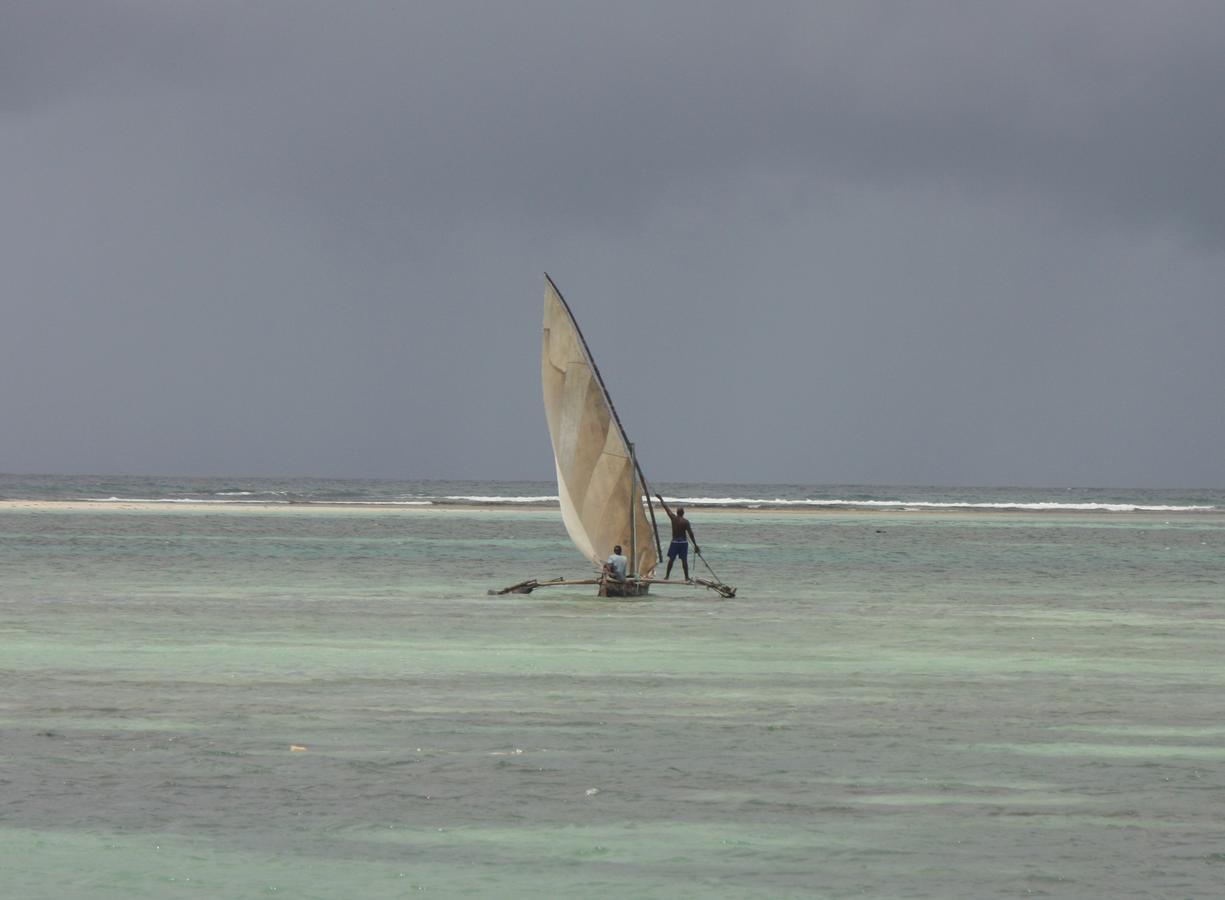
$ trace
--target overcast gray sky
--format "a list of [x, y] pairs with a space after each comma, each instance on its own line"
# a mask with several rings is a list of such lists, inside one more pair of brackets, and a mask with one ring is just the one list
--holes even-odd
[[578, 316], [649, 476], [656, 480], [1225, 487], [1225, 3], [1206, 2], [617, 2], [3, 0], [0, 20], [0, 471], [28, 472], [550, 479], [553, 470], [538, 383], [542, 271], [552, 274]]

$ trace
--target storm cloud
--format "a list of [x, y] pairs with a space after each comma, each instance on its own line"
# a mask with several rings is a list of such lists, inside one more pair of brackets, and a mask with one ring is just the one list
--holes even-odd
[[649, 474], [659, 480], [1193, 486], [1225, 485], [1225, 353], [1225, 116], [1225, 7], [1215, 3], [566, 3], [10, 2], [0, 10], [0, 262], [6, 275], [0, 336], [0, 471], [246, 474], [546, 479], [553, 471], [537, 383], [541, 273], [549, 270], [574, 307]]

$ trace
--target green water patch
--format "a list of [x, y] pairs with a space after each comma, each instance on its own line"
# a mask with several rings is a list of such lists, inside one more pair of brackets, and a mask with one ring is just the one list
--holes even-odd
[[802, 880], [815, 856], [832, 851], [845, 852], [852, 842], [811, 831], [794, 831], [739, 825], [641, 824], [538, 828], [526, 823], [516, 828], [402, 829], [390, 824], [328, 834], [322, 843], [297, 821], [269, 822], [270, 836], [280, 829], [291, 848], [266, 835], [255, 841], [256, 848], [231, 846], [226, 840], [189, 839], [175, 834], [123, 835], [0, 829], [0, 859], [8, 895], [29, 900], [118, 896], [129, 898], [219, 897], [236, 898], [292, 897], [298, 900], [351, 897], [375, 900], [413, 896], [544, 896], [745, 897], [800, 896]]
[[201, 730], [204, 726], [199, 722], [179, 721], [154, 717], [101, 715], [90, 717], [80, 716], [79, 710], [62, 716], [50, 716], [44, 713], [34, 717], [0, 716], [0, 728], [18, 728], [44, 732], [91, 731], [150, 732], [192, 732]]
[[[1102, 813], [1062, 812], [1056, 815], [1026, 817], [1023, 826], [1050, 830], [1082, 833], [1094, 829], [1108, 830], [1115, 829], [1137, 830], [1149, 833], [1153, 837], [1166, 833], [1178, 834], [1196, 830], [1203, 826], [1199, 822], [1147, 815], [1134, 809], [1119, 809], [1114, 811]], [[1211, 861], [1206, 854], [1203, 861]]]
[[[204, 897], [251, 898], [288, 897], [311, 900], [344, 896], [371, 898], [401, 898], [432, 887], [447, 888], [464, 883], [463, 874], [427, 864], [399, 865], [391, 861], [320, 859], [303, 854], [243, 851], [203, 840], [189, 840], [173, 835], [113, 835], [0, 829], [3, 840], [0, 862], [9, 896], [32, 900], [97, 897], [153, 898]], [[480, 886], [479, 876], [467, 881], [471, 889]]]
[[[973, 653], [936, 646], [909, 648], [896, 646], [790, 647], [785, 640], [773, 645], [738, 645], [733, 639], [695, 639], [649, 638], [637, 632], [578, 641], [563, 638], [544, 643], [502, 638], [474, 621], [471, 635], [406, 634], [399, 639], [311, 635], [299, 624], [297, 636], [261, 633], [199, 635], [188, 629], [141, 635], [139, 640], [101, 633], [73, 635], [10, 635], [5, 642], [5, 667], [13, 671], [111, 672], [121, 678], [335, 678], [367, 675], [392, 678], [465, 674], [602, 676], [653, 673], [663, 676], [732, 679], [842, 676], [972, 678], [1011, 678], [1054, 677], [1150, 679], [1164, 683], [1217, 681], [1225, 677], [1225, 661], [1210, 653], [1177, 660], [1159, 653], [1139, 658], [1121, 650], [1081, 656], [1075, 646], [1061, 652], [1049, 645], [1018, 652], [1014, 648], [990, 647]], [[325, 628], [330, 622], [321, 619], [313, 627]]]
[[981, 794], [945, 792], [922, 794], [923, 793], [908, 793], [877, 794], [848, 798], [847, 802], [860, 804], [907, 807], [950, 806], [1040, 808], [1051, 812], [1076, 806], [1080, 807], [1087, 804], [1083, 797], [1072, 798], [1060, 794], [1038, 795], [1031, 793], [1013, 795], [1001, 794]]
[[1158, 739], [1191, 739], [1198, 738], [1213, 739], [1225, 737], [1225, 726], [1209, 726], [1189, 725], [1185, 726], [1126, 724], [1072, 724], [1074, 725], [1048, 726], [1047, 731], [1063, 731], [1080, 733]]
[[1056, 757], [1087, 757], [1111, 760], [1216, 759], [1225, 759], [1225, 746], [1146, 744], [1131, 745], [1119, 744], [1093, 744], [1073, 742], [1057, 743], [1041, 743], [983, 744], [969, 745], [964, 749], [980, 753], [1005, 753], [1021, 755]]
[[[858, 846], [859, 842], [852, 838], [818, 831], [747, 823], [633, 822], [582, 825], [533, 825], [529, 823], [512, 827], [468, 827], [427, 830], [401, 827], [394, 824], [368, 826], [344, 831], [343, 838], [353, 840], [417, 844], [427, 846], [457, 845], [488, 846], [510, 849], [541, 859], [589, 855], [593, 850], [635, 864], [663, 862], [679, 855], [734, 852], [738, 849], [813, 851]], [[579, 801], [593, 805], [600, 803], [599, 792], [593, 790]]]

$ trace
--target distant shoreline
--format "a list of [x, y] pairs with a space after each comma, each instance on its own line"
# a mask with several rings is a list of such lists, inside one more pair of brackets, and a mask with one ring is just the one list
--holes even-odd
[[[558, 513], [560, 508], [556, 502], [513, 503], [413, 502], [314, 502], [163, 500], [42, 500], [0, 499], [0, 512], [16, 510], [35, 511], [116, 511], [273, 513], [292, 512], [378, 512], [390, 514], [408, 513], [495, 512], [523, 513], [534, 512]], [[692, 511], [705, 515], [758, 514], [812, 515], [817, 514], [870, 514], [894, 512], [903, 510], [818, 507], [783, 508], [711, 507], [691, 506]]]
[[[160, 512], [267, 514], [316, 512], [323, 513], [444, 514], [454, 512], [557, 513], [560, 507], [554, 502], [511, 503], [417, 502], [336, 502], [159, 500], [117, 499], [80, 500], [0, 499], [0, 512]], [[1148, 509], [1018, 508], [1012, 507], [896, 505], [865, 508], [853, 506], [706, 506], [691, 503], [688, 508], [698, 517], [757, 516], [889, 517], [900, 515], [1011, 515], [1029, 517], [1047, 514], [1062, 517], [1082, 515], [1114, 517], [1132, 515], [1148, 518], [1164, 516], [1204, 516], [1225, 515], [1222, 509]]]

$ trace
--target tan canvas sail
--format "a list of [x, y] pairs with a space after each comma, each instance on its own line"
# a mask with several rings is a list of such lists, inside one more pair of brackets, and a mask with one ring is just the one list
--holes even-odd
[[542, 366], [543, 398], [554, 452], [561, 510], [567, 531], [580, 553], [599, 566], [619, 543], [629, 557], [635, 545], [636, 557], [631, 557], [630, 567], [640, 576], [649, 575], [658, 562], [654, 533], [643, 506], [644, 487], [631, 456], [628, 443], [572, 315], [553, 283], [546, 277], [543, 323]]

